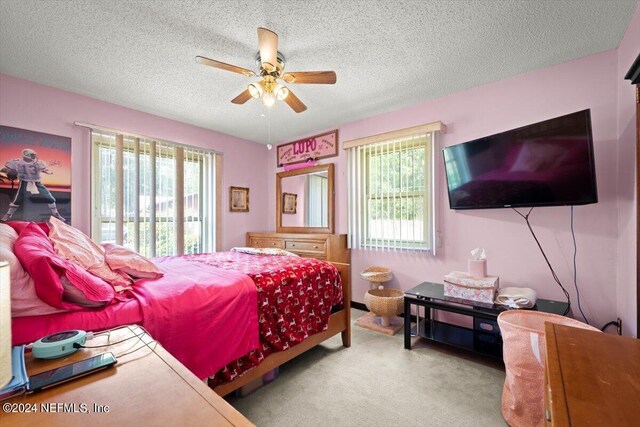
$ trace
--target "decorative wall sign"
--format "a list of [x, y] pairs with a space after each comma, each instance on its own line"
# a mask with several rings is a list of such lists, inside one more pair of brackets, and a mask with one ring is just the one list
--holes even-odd
[[249, 212], [249, 188], [239, 187], [235, 187], [231, 186], [230, 189], [230, 212]]
[[70, 224], [71, 218], [71, 138], [54, 135], [0, 125], [0, 217], [2, 221], [16, 220], [42, 222], [47, 221], [52, 215]]
[[288, 214], [296, 214], [297, 212], [297, 194], [287, 193], [283, 193], [283, 212], [281, 213]]
[[311, 160], [317, 160], [325, 158], [334, 157], [338, 155], [338, 129], [326, 133], [277, 146], [277, 166], [281, 167], [292, 164], [301, 163]]

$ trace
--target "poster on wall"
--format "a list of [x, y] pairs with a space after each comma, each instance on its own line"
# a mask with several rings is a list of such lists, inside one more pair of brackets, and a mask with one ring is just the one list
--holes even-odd
[[16, 220], [41, 222], [48, 220], [51, 215], [70, 224], [71, 218], [71, 138], [0, 125], [0, 221]]
[[277, 146], [277, 166], [280, 167], [293, 164], [302, 163], [312, 160], [317, 160], [325, 158], [334, 157], [338, 155], [338, 129], [326, 133]]

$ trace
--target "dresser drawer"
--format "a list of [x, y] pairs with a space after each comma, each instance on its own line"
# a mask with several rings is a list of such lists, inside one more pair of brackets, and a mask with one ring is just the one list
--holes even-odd
[[257, 238], [252, 237], [250, 240], [250, 246], [257, 248], [275, 248], [284, 249], [284, 241], [281, 239]]
[[285, 240], [285, 250], [296, 251], [324, 253], [325, 251], [325, 241], [303, 241]]
[[292, 250], [289, 251], [292, 252], [296, 254], [301, 257], [312, 258], [325, 261], [326, 257], [324, 253], [304, 252], [290, 251]]

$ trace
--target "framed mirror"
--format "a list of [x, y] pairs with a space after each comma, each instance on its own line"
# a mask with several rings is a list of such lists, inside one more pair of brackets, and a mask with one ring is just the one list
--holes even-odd
[[334, 233], [334, 164], [326, 164], [278, 173], [276, 179], [276, 233]]

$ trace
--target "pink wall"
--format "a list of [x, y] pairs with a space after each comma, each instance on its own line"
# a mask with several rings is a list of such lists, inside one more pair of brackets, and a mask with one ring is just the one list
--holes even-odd
[[[5, 75], [0, 73], [0, 124], [64, 136], [72, 137], [72, 224], [88, 233], [90, 226], [90, 134], [88, 130], [74, 126], [75, 121], [83, 122], [215, 150], [223, 152], [223, 232], [222, 241], [224, 249], [245, 244], [245, 230], [265, 229], [268, 225], [263, 210], [267, 203], [267, 196], [264, 190], [264, 178], [267, 173], [266, 157], [268, 151], [265, 146], [217, 132], [149, 114]], [[228, 186], [250, 187], [250, 213], [230, 213], [228, 205]]]
[[636, 116], [635, 87], [631, 85], [629, 80], [624, 80], [624, 76], [640, 52], [640, 6], [639, 6], [617, 50], [618, 56], [616, 80], [618, 97], [617, 102], [618, 166], [618, 228], [618, 285], [617, 303], [618, 311], [623, 321], [623, 327], [632, 335], [637, 336], [637, 265], [637, 235], [636, 218], [637, 196], [635, 188], [636, 174], [635, 160], [636, 156]]
[[[448, 132], [440, 137], [439, 146], [444, 147], [587, 108], [591, 108], [599, 195], [599, 204], [575, 207], [575, 223], [578, 247], [578, 276], [584, 310], [591, 321], [601, 325], [617, 317], [616, 259], [618, 229], [616, 99], [617, 53], [613, 50], [431, 100], [396, 111], [339, 126], [342, 141], [440, 120], [448, 126]], [[391, 285], [406, 290], [423, 281], [441, 281], [443, 275], [452, 270], [465, 269], [470, 249], [481, 246], [487, 249], [489, 273], [500, 275], [502, 285], [528, 286], [537, 290], [540, 297], [561, 300], [564, 296], [552, 279], [544, 261], [522, 219], [509, 209], [454, 211], [448, 209], [444, 173], [440, 167], [437, 186], [439, 204], [437, 212], [442, 243], [437, 256], [377, 251], [353, 250], [352, 255], [353, 300], [361, 302], [369, 284], [359, 277], [359, 272], [371, 265], [388, 266], [394, 271], [395, 278]], [[572, 244], [569, 226], [569, 207], [535, 209], [531, 221], [556, 271], [576, 302], [572, 284]], [[346, 156], [342, 149], [339, 158], [324, 160], [336, 162], [336, 199], [337, 233], [347, 233]], [[274, 203], [273, 187], [271, 183], [270, 204]], [[271, 165], [271, 177], [277, 170]]]

